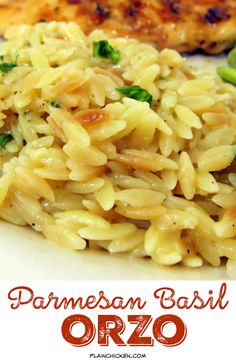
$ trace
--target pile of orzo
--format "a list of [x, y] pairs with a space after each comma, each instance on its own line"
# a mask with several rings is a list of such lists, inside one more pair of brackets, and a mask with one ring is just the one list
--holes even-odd
[[149, 256], [157, 263], [164, 265], [182, 264], [193, 267], [200, 267], [204, 262], [219, 267], [223, 257], [227, 257], [229, 267], [236, 259], [236, 149], [236, 88], [223, 82], [215, 75], [189, 67], [184, 59], [177, 52], [167, 49], [160, 52], [150, 45], [126, 38], [108, 38], [100, 30], [85, 36], [76, 24], [51, 22], [8, 29], [0, 49], [0, 142], [1, 146], [0, 211], [1, 218], [17, 225], [30, 225], [48, 239], [69, 248], [79, 250], [89, 247], [106, 249], [110, 252], [124, 252], [141, 257]]

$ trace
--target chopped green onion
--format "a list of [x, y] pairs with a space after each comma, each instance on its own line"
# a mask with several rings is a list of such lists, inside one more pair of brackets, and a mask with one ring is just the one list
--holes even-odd
[[218, 73], [221, 78], [225, 81], [230, 83], [234, 85], [236, 85], [236, 69], [229, 67], [218, 67], [217, 70]]
[[52, 101], [51, 104], [53, 107], [57, 108], [61, 108], [60, 103], [56, 101]]
[[152, 102], [152, 95], [150, 94], [144, 89], [137, 85], [133, 85], [135, 86], [125, 86], [117, 88], [116, 89], [118, 92], [130, 98], [143, 102], [148, 102], [150, 105]]
[[119, 62], [120, 58], [120, 54], [119, 50], [115, 50], [109, 43], [107, 40], [102, 40], [93, 43], [93, 57], [100, 58], [112, 59], [113, 64], [117, 64]]
[[7, 133], [0, 133], [0, 147], [5, 148], [6, 144], [12, 140], [13, 140], [13, 136], [11, 134]]
[[0, 56], [0, 61], [1, 59], [2, 63], [0, 63], [0, 71], [4, 73], [8, 73], [10, 71], [15, 67], [17, 66], [17, 61], [19, 56], [18, 53], [15, 57], [15, 60], [11, 63], [4, 62], [4, 57], [2, 56]]
[[236, 47], [234, 48], [228, 53], [227, 60], [230, 67], [235, 68], [236, 68]]

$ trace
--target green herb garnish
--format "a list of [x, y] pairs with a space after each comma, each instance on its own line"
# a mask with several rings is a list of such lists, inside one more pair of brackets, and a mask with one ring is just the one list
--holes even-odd
[[13, 140], [13, 136], [9, 133], [0, 133], [0, 147], [5, 148], [6, 144], [11, 141]]
[[218, 67], [217, 70], [217, 72], [221, 78], [225, 81], [230, 83], [234, 85], [236, 85], [236, 69], [229, 67]]
[[144, 89], [137, 85], [133, 85], [135, 86], [125, 86], [117, 88], [116, 89], [118, 92], [130, 98], [143, 102], [148, 102], [150, 105], [152, 102], [152, 95], [150, 94]]
[[0, 71], [4, 73], [8, 73], [10, 71], [15, 67], [17, 66], [17, 65], [13, 63], [8, 63], [4, 62], [0, 64]]
[[100, 40], [102, 41], [93, 42], [93, 57], [100, 58], [112, 59], [113, 64], [117, 64], [119, 62], [120, 58], [120, 54], [119, 50], [115, 50], [109, 43], [107, 40]]
[[236, 86], [236, 47], [235, 47], [228, 53], [227, 60], [229, 66], [219, 67], [217, 68], [217, 72], [220, 77], [226, 82], [230, 83]]
[[19, 55], [17, 54], [13, 62], [14, 63], [10, 63], [4, 62], [4, 57], [2, 56], [1, 55], [0, 60], [3, 62], [1, 63], [0, 64], [0, 71], [4, 73], [6, 73], [10, 72], [13, 68], [17, 66], [17, 62]]
[[51, 104], [53, 107], [57, 108], [61, 108], [61, 107], [60, 103], [56, 101], [52, 101]]
[[228, 54], [227, 59], [228, 65], [233, 68], [236, 68], [236, 48], [233, 48]]

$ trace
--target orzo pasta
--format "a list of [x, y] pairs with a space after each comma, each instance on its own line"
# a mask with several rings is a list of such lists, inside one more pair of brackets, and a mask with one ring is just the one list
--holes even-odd
[[105, 249], [112, 253], [123, 252], [142, 257], [148, 256], [161, 265], [181, 263], [186, 266], [199, 267], [205, 262], [218, 267], [223, 257], [227, 258], [230, 266], [236, 259], [236, 142], [236, 89], [220, 80], [217, 76], [188, 66], [185, 59], [173, 50], [166, 49], [160, 52], [150, 45], [126, 38], [109, 39], [100, 30], [85, 36], [76, 24], [51, 22], [9, 29], [5, 35], [6, 40], [0, 45], [0, 138], [1, 142], [0, 217], [8, 222], [20, 225], [30, 225], [48, 239], [71, 249], [80, 250], [88, 247]]

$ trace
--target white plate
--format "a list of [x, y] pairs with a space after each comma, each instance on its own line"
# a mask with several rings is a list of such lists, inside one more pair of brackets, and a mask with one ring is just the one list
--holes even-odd
[[[134, 279], [138, 280], [151, 279], [161, 280], [172, 279], [231, 279], [235, 279], [236, 275], [227, 275], [224, 267], [216, 268], [207, 266], [197, 269], [190, 269], [179, 266], [173, 267], [161, 267], [155, 264], [150, 260], [132, 259], [126, 256], [111, 255], [105, 252], [97, 252], [89, 250], [78, 252], [68, 250], [53, 244], [47, 241], [39, 234], [28, 228], [11, 225], [4, 222], [0, 222], [0, 279], [13, 279], [17, 280], [24, 279], [34, 279], [81, 280], [97, 280], [102, 279], [117, 280]], [[215, 58], [207, 57], [207, 66], [210, 70], [214, 69], [215, 65], [225, 63], [222, 57]], [[190, 59], [191, 64], [197, 65], [206, 62], [206, 57], [201, 57], [197, 56]]]
[[154, 263], [148, 259], [132, 259], [126, 256], [120, 255], [112, 255], [105, 252], [100, 252], [88, 250], [80, 252], [72, 251], [56, 245], [46, 240], [39, 234], [28, 228], [11, 225], [4, 222], [0, 222], [0, 229], [1, 233], [0, 242], [0, 279], [12, 279], [16, 280], [25, 279], [35, 279], [80, 280], [97, 280], [101, 279], [116, 280], [134, 279], [138, 280], [151, 279], [161, 280], [174, 279], [228, 279], [233, 277], [228, 276], [224, 267], [218, 268], [208, 267], [208, 266], [198, 269], [190, 269], [179, 266], [173, 267], [161, 267]]

